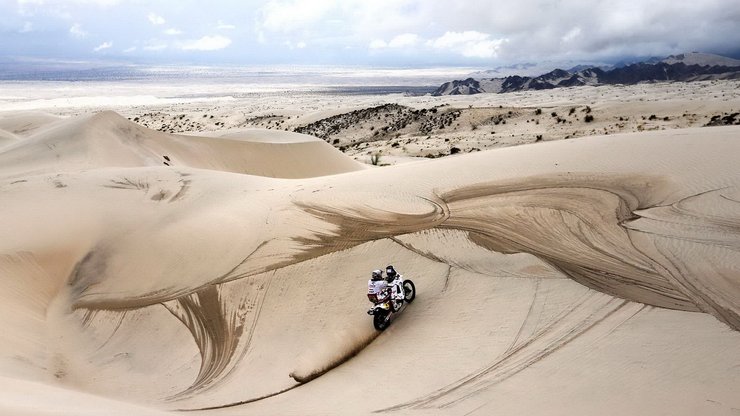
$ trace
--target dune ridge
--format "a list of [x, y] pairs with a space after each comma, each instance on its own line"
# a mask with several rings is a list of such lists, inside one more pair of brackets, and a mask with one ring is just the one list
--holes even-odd
[[[111, 167], [180, 166], [282, 178], [297, 178], [328, 175], [362, 169], [362, 165], [346, 158], [326, 143], [312, 139], [283, 141], [274, 138], [271, 142], [247, 141], [224, 138], [205, 138], [156, 132], [140, 126], [111, 111], [77, 117], [52, 126], [4, 149], [2, 156], [2, 171], [7, 175], [21, 175]], [[33, 171], [28, 171], [27, 162], [32, 157], [36, 160]], [[276, 136], [274, 131], [265, 134]]]

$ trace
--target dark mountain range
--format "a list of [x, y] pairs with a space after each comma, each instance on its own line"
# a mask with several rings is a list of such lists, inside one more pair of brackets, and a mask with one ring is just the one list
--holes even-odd
[[537, 77], [511, 76], [503, 78], [469, 78], [464, 80], [447, 82], [441, 85], [432, 95], [466, 95], [482, 93], [500, 93], [529, 90], [537, 90], [588, 85], [630, 85], [645, 82], [681, 81], [685, 82], [718, 79], [740, 79], [740, 61], [715, 55], [696, 53], [669, 56], [661, 60], [656, 58], [608, 70], [590, 66], [574, 72], [557, 69]]

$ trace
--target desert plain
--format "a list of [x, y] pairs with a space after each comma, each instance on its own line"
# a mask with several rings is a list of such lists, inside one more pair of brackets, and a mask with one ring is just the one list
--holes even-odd
[[[238, 91], [238, 86], [187, 86], [20, 82], [3, 84], [0, 99], [0, 369], [0, 413], [11, 415], [251, 415], [432, 415], [740, 414], [740, 125], [740, 80], [591, 87], [442, 97], [414, 94], [345, 94], [328, 91]], [[416, 283], [418, 296], [384, 333], [376, 332], [367, 314], [366, 283], [371, 271], [389, 264]]]

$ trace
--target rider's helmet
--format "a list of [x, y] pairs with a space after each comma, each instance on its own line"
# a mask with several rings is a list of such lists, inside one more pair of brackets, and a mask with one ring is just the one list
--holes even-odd
[[386, 267], [386, 272], [388, 280], [388, 281], [392, 281], [396, 278], [397, 274], [397, 273], [391, 264]]
[[383, 279], [382, 271], [378, 269], [373, 271], [371, 276], [371, 280], [375, 281], [379, 281]]

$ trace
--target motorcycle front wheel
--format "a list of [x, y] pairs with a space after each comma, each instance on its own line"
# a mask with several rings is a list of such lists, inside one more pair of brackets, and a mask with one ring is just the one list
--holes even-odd
[[389, 312], [383, 313], [379, 313], [381, 312], [377, 311], [373, 316], [373, 323], [376, 330], [381, 331], [385, 330], [390, 324], [390, 320], [388, 318]]
[[415, 287], [414, 283], [410, 280], [404, 280], [403, 283], [404, 297], [404, 301], [407, 303], [411, 303], [415, 299], [416, 293]]

